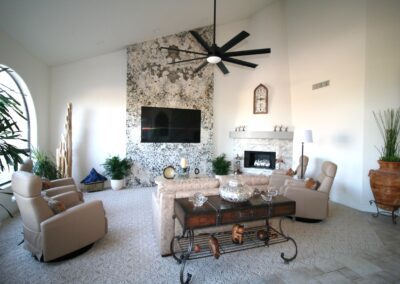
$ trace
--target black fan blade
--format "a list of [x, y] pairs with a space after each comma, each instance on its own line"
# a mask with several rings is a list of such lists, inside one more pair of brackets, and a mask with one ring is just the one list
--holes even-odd
[[241, 51], [227, 52], [224, 54], [225, 57], [236, 56], [255, 55], [258, 54], [264, 54], [272, 52], [270, 48], [263, 48], [265, 49], [261, 49], [245, 50]]
[[225, 65], [221, 60], [218, 64], [217, 62], [217, 65], [219, 68], [223, 73], [224, 74], [228, 74], [229, 72]]
[[203, 63], [192, 72], [196, 73], [199, 72], [201, 69], [205, 67], [208, 63], [206, 60], [204, 63]]
[[256, 64], [244, 61], [233, 58], [225, 58], [225, 57], [221, 59], [224, 61], [230, 62], [232, 63], [242, 65], [248, 67], [255, 68], [259, 65]]
[[207, 49], [207, 52], [211, 53], [211, 49], [209, 45], [208, 45], [206, 41], [204, 41], [202, 37], [195, 31], [190, 31], [190, 32], [195, 38], [202, 46], [206, 51]]
[[177, 63], [188, 62], [198, 60], [207, 58], [207, 56], [203, 57], [199, 57], [185, 60], [178, 61], [167, 63], [169, 64], [173, 64]]
[[220, 48], [220, 52], [222, 53], [228, 50], [237, 44], [241, 41], [248, 37], [250, 34], [245, 31], [242, 31], [237, 35], [226, 43]]
[[187, 50], [177, 49], [179, 48], [164, 47], [160, 47], [160, 49], [164, 49], [173, 51], [177, 51], [182, 52], [195, 54], [202, 55], [207, 55], [207, 53], [196, 52]]

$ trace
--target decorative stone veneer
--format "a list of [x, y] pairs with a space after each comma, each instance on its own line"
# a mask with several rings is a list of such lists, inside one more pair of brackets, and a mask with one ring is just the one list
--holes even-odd
[[[261, 151], [276, 152], [276, 156], [277, 158], [281, 156], [284, 161], [284, 164], [281, 164], [281, 169], [288, 168], [292, 167], [293, 153], [293, 140], [283, 139], [232, 139], [233, 147], [233, 152], [234, 156], [239, 155], [240, 157], [244, 157], [244, 151]], [[249, 168], [244, 168], [243, 164], [243, 160], [241, 160], [241, 168], [244, 173], [253, 173], [258, 174], [262, 173], [267, 174], [271, 174], [272, 170], [265, 169]], [[275, 167], [278, 168], [278, 163]]]
[[[201, 64], [203, 60], [174, 64], [169, 64], [170, 62], [194, 58], [193, 54], [163, 50], [159, 47], [173, 47], [187, 50], [203, 52], [200, 46], [190, 33], [183, 32], [177, 34], [129, 46], [127, 50], [127, 58], [128, 62], [127, 71], [127, 155], [134, 162], [132, 173], [127, 179], [129, 185], [138, 185], [146, 186], [153, 185], [156, 176], [162, 175], [163, 168], [169, 165], [179, 166], [181, 156], [187, 159], [192, 173], [195, 166], [203, 173], [212, 169], [209, 165], [212, 156], [213, 144], [213, 69], [209, 65], [196, 74], [192, 71]], [[141, 143], [141, 106], [165, 107], [191, 109], [201, 109], [201, 143]], [[212, 35], [211, 26], [197, 30], [204, 39], [211, 43]]]

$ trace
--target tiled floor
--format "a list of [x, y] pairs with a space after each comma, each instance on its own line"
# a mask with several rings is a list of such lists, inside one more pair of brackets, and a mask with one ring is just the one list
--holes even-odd
[[306, 269], [294, 270], [288, 273], [275, 274], [267, 281], [270, 283], [329, 283], [400, 283], [400, 218], [397, 218], [398, 224], [392, 224], [391, 218], [383, 216], [377, 218], [373, 218], [366, 212], [366, 218], [371, 226], [371, 230], [375, 231], [384, 244], [384, 248], [379, 249], [371, 247], [371, 249], [358, 255], [345, 256], [333, 259], [326, 260], [322, 260], [312, 267]]

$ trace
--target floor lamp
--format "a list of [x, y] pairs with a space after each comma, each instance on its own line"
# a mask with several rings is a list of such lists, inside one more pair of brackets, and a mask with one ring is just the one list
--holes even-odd
[[301, 173], [300, 178], [303, 179], [304, 177], [303, 165], [304, 161], [304, 143], [312, 143], [313, 141], [312, 134], [312, 130], [304, 130], [302, 134], [302, 142], [301, 157]]

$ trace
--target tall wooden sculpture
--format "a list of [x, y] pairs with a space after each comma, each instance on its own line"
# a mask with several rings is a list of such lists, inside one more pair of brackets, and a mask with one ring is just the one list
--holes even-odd
[[57, 169], [62, 177], [72, 177], [72, 105], [70, 102], [67, 107], [67, 113], [64, 127], [64, 131], [61, 136], [60, 144], [56, 151]]

